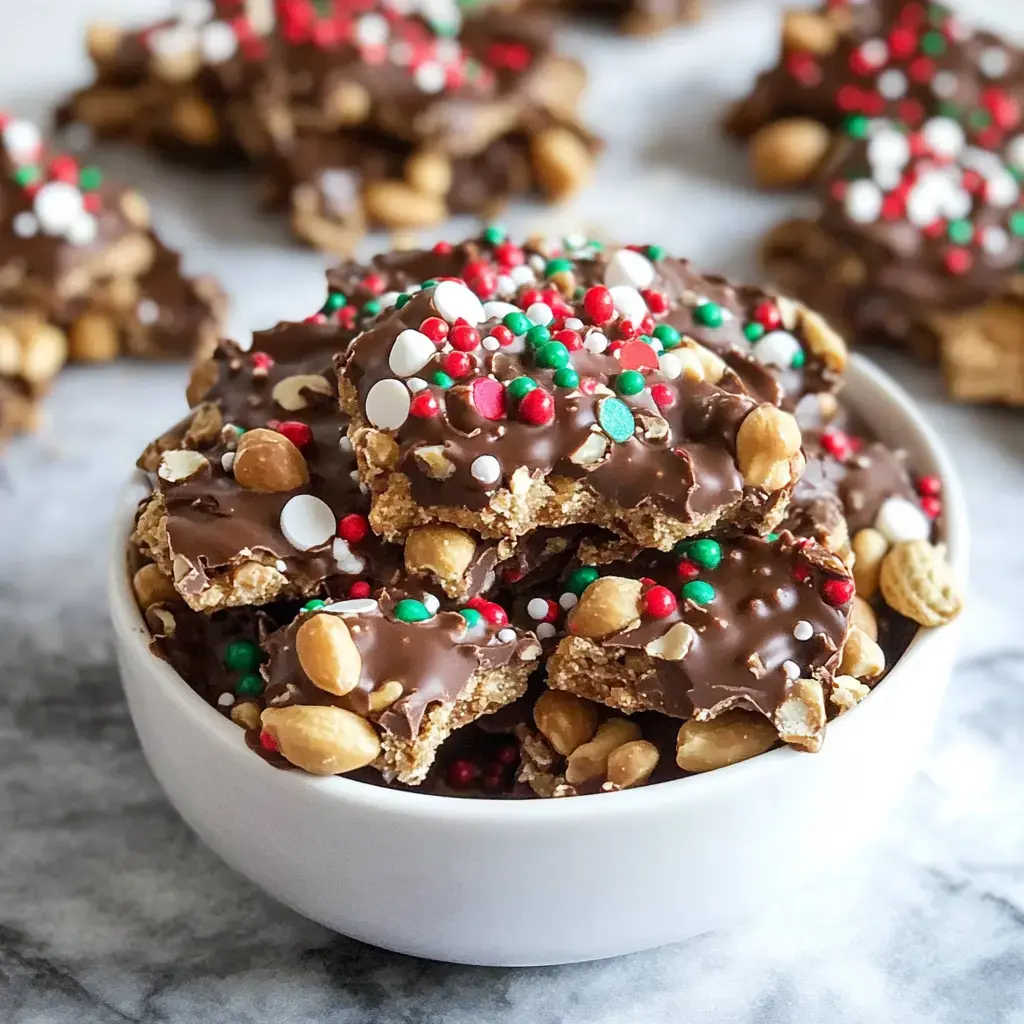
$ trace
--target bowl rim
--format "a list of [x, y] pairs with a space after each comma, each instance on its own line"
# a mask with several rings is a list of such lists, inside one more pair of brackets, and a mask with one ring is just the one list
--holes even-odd
[[[227, 745], [244, 760], [243, 770], [274, 773], [278, 785], [297, 799], [334, 800], [388, 813], [460, 822], [484, 821], [517, 825], [554, 819], [568, 824], [580, 819], [654, 810], [663, 805], [677, 808], [688, 800], [714, 799], [717, 793], [749, 784], [757, 774], [812, 764], [814, 759], [785, 745], [728, 767], [635, 789], [599, 794], [601, 799], [544, 800], [540, 799], [502, 800], [463, 798], [396, 790], [337, 776], [317, 777], [298, 771], [284, 771], [255, 756], [241, 740], [241, 729], [209, 705], [168, 663], [153, 655], [149, 648], [149, 634], [132, 593], [126, 550], [135, 511], [146, 486], [144, 474], [135, 469], [119, 496], [114, 524], [109, 575], [109, 602], [117, 646], [133, 648], [167, 698], [214, 742]], [[947, 450], [909, 396], [888, 374], [860, 355], [852, 355], [844, 376], [845, 387], [855, 391], [877, 389], [886, 403], [897, 410], [907, 434], [905, 447], [916, 447], [943, 483], [943, 536], [953, 571], [961, 582], [966, 583], [968, 539], [966, 504], [962, 485]], [[945, 627], [917, 630], [907, 649], [881, 685], [851, 710], [829, 723], [828, 732], [870, 728], [872, 716], [886, 713], [886, 692], [911, 684], [918, 664], [926, 661]], [[828, 743], [816, 757], [827, 756]]]

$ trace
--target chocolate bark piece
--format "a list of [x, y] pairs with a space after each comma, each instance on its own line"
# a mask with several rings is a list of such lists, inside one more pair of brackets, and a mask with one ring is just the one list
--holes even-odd
[[[897, 124], [875, 121], [866, 139], [850, 139], [823, 184], [818, 217], [781, 224], [766, 240], [763, 258], [770, 274], [785, 288], [800, 297], [814, 296], [819, 308], [851, 338], [902, 345], [941, 361], [953, 394], [964, 399], [1014, 402], [1019, 394], [1024, 342], [1016, 295], [1020, 288], [1019, 264], [1024, 254], [1024, 206], [1017, 177], [1024, 169], [1024, 154], [1016, 136], [1004, 135], [996, 145], [984, 146], [976, 129], [947, 117], [934, 117], [908, 136]], [[970, 384], [956, 385], [976, 360], [982, 369]]]
[[548, 663], [549, 686], [629, 712], [656, 710], [676, 718], [706, 720], [736, 706], [753, 710], [775, 722], [785, 740], [794, 699], [814, 718], [814, 706], [821, 708], [821, 720], [806, 738], [812, 747], [819, 745], [824, 721], [822, 686], [829, 687], [847, 634], [853, 581], [839, 559], [814, 543], [784, 533], [774, 540], [745, 536], [702, 539], [682, 546], [681, 553], [644, 553], [626, 562], [600, 565], [601, 576], [586, 589], [569, 617], [569, 633]]
[[755, 175], [766, 184], [800, 184], [817, 172], [828, 148], [828, 136], [846, 124], [870, 118], [893, 118], [916, 130], [930, 118], [941, 116], [974, 123], [987, 149], [997, 134], [1015, 127], [1024, 95], [1024, 52], [995, 33], [969, 30], [948, 7], [909, 0], [870, 0], [864, 3], [825, 3], [816, 11], [789, 11], [784, 18], [779, 65], [759, 76], [750, 95], [733, 109], [726, 126], [733, 135], [750, 140]]
[[[507, 626], [496, 629], [478, 616], [475, 620], [451, 611], [432, 614], [421, 602], [384, 592], [378, 600], [337, 602], [299, 615], [292, 624], [269, 637], [264, 645], [269, 659], [263, 671], [267, 684], [262, 696], [263, 725], [283, 758], [288, 759], [290, 742], [323, 707], [341, 709], [371, 723], [380, 738], [373, 764], [386, 776], [414, 786], [425, 778], [440, 744], [452, 731], [521, 697], [541, 649], [534, 636]], [[329, 735], [319, 749], [301, 759], [307, 769], [333, 765]]]
[[0, 308], [0, 380], [4, 380], [13, 392], [21, 394], [26, 401], [32, 401], [46, 393], [65, 362], [67, 355], [67, 342], [63, 332], [46, 322], [40, 315], [30, 312]]
[[669, 29], [679, 24], [698, 20], [701, 16], [702, 0], [585, 0], [577, 4], [586, 14], [613, 21], [621, 31], [633, 35], [653, 35]]
[[223, 293], [210, 277], [188, 278], [181, 273], [180, 257], [163, 243], [150, 224], [147, 203], [136, 191], [109, 182], [98, 168], [82, 165], [74, 157], [49, 151], [34, 124], [6, 117], [0, 123], [0, 305], [38, 315], [66, 334], [69, 358], [91, 361], [112, 359], [120, 353], [163, 357], [184, 355], [197, 348], [209, 348], [217, 336], [225, 304]]
[[[389, 539], [401, 540], [415, 524], [449, 522], [487, 537], [514, 538], [540, 526], [599, 525], [663, 549], [720, 521], [767, 531], [780, 520], [802, 465], [796, 421], [770, 402], [758, 401], [745, 386], [744, 374], [752, 373], [781, 402], [779, 383], [747, 355], [727, 347], [722, 356], [655, 319], [669, 308], [663, 294], [652, 287], [655, 265], [643, 254], [625, 249], [596, 264], [606, 284], [577, 287], [578, 260], [560, 251], [531, 254], [528, 273], [490, 263], [486, 252], [471, 243], [461, 248], [476, 257], [461, 265], [464, 279], [429, 279], [415, 295], [407, 292], [355, 341], [339, 365], [341, 402], [349, 416], [363, 478], [373, 492], [372, 524]], [[672, 314], [716, 330], [730, 318], [730, 310], [689, 291]], [[523, 251], [513, 246], [498, 259], [525, 258]], [[583, 255], [584, 273], [594, 272], [591, 253]]]

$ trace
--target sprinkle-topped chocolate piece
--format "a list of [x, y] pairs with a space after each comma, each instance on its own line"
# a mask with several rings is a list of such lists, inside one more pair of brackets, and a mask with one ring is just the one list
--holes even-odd
[[494, 626], [482, 616], [432, 610], [420, 600], [385, 593], [379, 598], [331, 603], [305, 611], [292, 624], [267, 639], [266, 688], [262, 696], [264, 745], [291, 763], [317, 774], [335, 774], [373, 763], [388, 776], [413, 785], [424, 779], [439, 745], [451, 731], [522, 696], [541, 649], [534, 637], [506, 625]]
[[[828, 683], [846, 636], [854, 583], [840, 560], [817, 545], [785, 533], [777, 538], [702, 538], [682, 543], [674, 553], [646, 553], [629, 561], [598, 566], [600, 574], [586, 589], [569, 615], [569, 634], [549, 662], [549, 685], [626, 711], [655, 710], [681, 718], [709, 719], [735, 706], [755, 710], [778, 723], [788, 700], [797, 691], [816, 691], [824, 727], [821, 683]], [[820, 729], [815, 730], [813, 742], [820, 742]]]

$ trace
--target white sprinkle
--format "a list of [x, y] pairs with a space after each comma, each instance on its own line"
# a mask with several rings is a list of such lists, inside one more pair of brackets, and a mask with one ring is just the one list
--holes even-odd
[[384, 45], [388, 41], [389, 31], [389, 24], [383, 16], [376, 14], [367, 14], [359, 19], [355, 27], [355, 37], [358, 44], [363, 47], [375, 47]]
[[509, 643], [515, 641], [517, 638], [517, 634], [515, 630], [511, 628], [506, 627], [499, 630], [497, 637], [498, 640], [503, 643]]
[[53, 181], [43, 185], [36, 194], [34, 201], [34, 211], [38, 219], [42, 231], [49, 235], [64, 235], [77, 222], [84, 212], [82, 194], [77, 187], [67, 182]]
[[791, 680], [799, 679], [800, 675], [800, 669], [798, 665], [790, 659], [783, 662], [782, 668], [787, 678]]
[[653, 263], [642, 254], [630, 249], [619, 249], [610, 257], [604, 276], [604, 284], [610, 288], [618, 286], [628, 286], [638, 289], [648, 288], [654, 281], [656, 273]]
[[390, 291], [380, 295], [378, 301], [382, 304], [382, 308], [391, 308], [395, 306], [398, 298], [401, 293], [394, 291]]
[[500, 481], [502, 473], [500, 464], [497, 458], [491, 455], [484, 455], [476, 457], [470, 467], [472, 478], [485, 485], [492, 485]]
[[578, 603], [578, 599], [577, 595], [571, 592], [566, 592], [560, 595], [559, 604], [563, 609], [567, 611], [573, 608]]
[[183, 0], [178, 13], [179, 23], [198, 26], [203, 24], [214, 16], [214, 9], [210, 0]]
[[986, 182], [985, 197], [990, 204], [998, 208], [1003, 208], [1015, 205], [1020, 195], [1020, 189], [1012, 175], [1003, 173], [989, 177]]
[[389, 367], [396, 376], [409, 377], [416, 373], [435, 357], [438, 350], [433, 341], [420, 331], [410, 328], [402, 331], [396, 339], [389, 353]]
[[847, 190], [844, 202], [845, 211], [848, 218], [855, 223], [865, 224], [875, 221], [880, 214], [883, 200], [882, 192], [876, 183], [867, 179], [860, 179], [851, 182]]
[[923, 173], [908, 194], [906, 204], [906, 218], [914, 227], [925, 228], [939, 218], [948, 189], [948, 182], [942, 176], [931, 173]]
[[978, 65], [983, 75], [989, 78], [1002, 78], [1007, 72], [1010, 65], [1009, 53], [1001, 47], [994, 46], [984, 49], [979, 57]]
[[411, 400], [407, 387], [399, 380], [389, 378], [376, 382], [367, 394], [365, 402], [365, 415], [372, 424], [381, 429], [397, 429], [403, 425], [408, 417]]
[[238, 49], [238, 39], [235, 32], [231, 26], [225, 22], [213, 21], [202, 28], [200, 35], [200, 50], [205, 61], [211, 64], [217, 64], [225, 62], [235, 55]]
[[347, 434], [342, 434], [339, 439], [339, 449], [344, 452], [353, 452], [353, 445]]
[[333, 602], [324, 606], [322, 611], [348, 616], [353, 616], [375, 612], [378, 608], [378, 601], [368, 598], [359, 598]]
[[543, 302], [537, 302], [530, 305], [525, 311], [528, 318], [535, 324], [545, 326], [551, 322], [554, 318], [553, 312], [548, 304]]
[[517, 287], [520, 287], [527, 284], [533, 284], [537, 279], [534, 270], [526, 264], [520, 264], [510, 269], [509, 275]]
[[514, 296], [516, 291], [516, 285], [512, 277], [506, 274], [502, 274], [498, 276], [496, 286], [497, 294], [507, 298]]
[[930, 85], [935, 96], [941, 99], [948, 99], [955, 95], [959, 86], [958, 80], [956, 74], [950, 71], [945, 70], [937, 71]]
[[926, 143], [936, 155], [952, 158], [957, 157], [963, 149], [965, 142], [965, 134], [960, 124], [951, 118], [945, 117], [934, 117], [925, 122], [921, 130]]
[[930, 536], [931, 528], [929, 520], [917, 506], [907, 499], [900, 497], [890, 497], [883, 502], [875, 519], [874, 528], [880, 532], [890, 544], [914, 540], [926, 540]]
[[39, 227], [38, 221], [34, 214], [24, 211], [14, 217], [12, 223], [12, 228], [15, 234], [21, 238], [29, 238], [34, 236], [38, 233]]
[[591, 331], [584, 340], [583, 345], [584, 349], [594, 354], [602, 354], [607, 348], [609, 343], [607, 338], [601, 331]]
[[225, 473], [231, 473], [235, 459], [235, 453], [231, 451], [227, 451], [221, 457], [221, 466]]
[[66, 232], [66, 237], [73, 245], [84, 246], [91, 244], [94, 240], [98, 231], [96, 220], [91, 214], [83, 212], [74, 222]]
[[546, 267], [546, 262], [545, 258], [535, 253], [529, 257], [528, 264], [535, 274], [542, 274]]
[[509, 313], [517, 312], [521, 312], [519, 307], [509, 302], [490, 300], [483, 305], [485, 320], [500, 320]]
[[544, 622], [540, 622], [534, 631], [539, 639], [547, 639], [555, 636], [557, 631], [555, 627], [552, 623]]
[[811, 623], [806, 620], [799, 620], [796, 624], [793, 630], [793, 634], [794, 638], [801, 642], [810, 640], [813, 635], [813, 627]]
[[30, 122], [22, 120], [15, 120], [8, 123], [4, 129], [2, 139], [5, 150], [14, 163], [32, 163], [38, 155], [41, 144], [41, 135], [39, 129]]
[[795, 337], [787, 331], [779, 330], [773, 330], [764, 335], [752, 346], [752, 352], [755, 358], [765, 365], [786, 369], [790, 368], [794, 358], [801, 350], [801, 346]]
[[907, 88], [907, 79], [904, 73], [898, 69], [891, 68], [884, 71], [879, 76], [876, 83], [877, 91], [885, 98], [891, 100], [899, 99], [905, 95]]
[[427, 593], [422, 596], [422, 602], [423, 604], [431, 615], [435, 615], [438, 611], [440, 607], [440, 601], [434, 594]]
[[564, 322], [565, 329], [579, 331], [583, 329], [584, 325], [583, 321], [575, 317], [567, 317]]
[[283, 573], [287, 571], [287, 564], [284, 560], [278, 559], [275, 563], [275, 567], [277, 571]]
[[330, 507], [320, 499], [310, 494], [303, 494], [292, 497], [283, 507], [280, 517], [280, 528], [287, 541], [298, 550], [307, 551], [325, 544], [334, 536], [337, 524], [336, 519]]
[[349, 476], [351, 481], [356, 484], [360, 483], [360, 477], [358, 469], [350, 471]]
[[526, 610], [531, 619], [538, 621], [542, 621], [548, 615], [549, 609], [547, 601], [540, 598], [534, 598], [529, 601]]
[[904, 135], [894, 130], [888, 129], [873, 134], [868, 143], [867, 154], [873, 169], [882, 166], [889, 168], [903, 168], [909, 160], [911, 155], [909, 142]]
[[1006, 153], [1008, 162], [1019, 169], [1024, 169], [1024, 133], [1014, 137], [1008, 145]]
[[342, 538], [336, 537], [332, 544], [332, 554], [336, 561], [340, 571], [350, 575], [358, 575], [366, 568], [366, 560], [361, 556], [352, 552], [349, 543]]
[[866, 40], [859, 49], [860, 56], [870, 67], [877, 68], [885, 64], [888, 58], [888, 47], [884, 40], [877, 38]]
[[423, 92], [429, 94], [438, 94], [444, 89], [446, 82], [446, 69], [441, 63], [434, 61], [425, 61], [418, 66], [414, 72], [413, 77], [418, 88]]
[[679, 357], [670, 352], [664, 354], [659, 357], [659, 370], [668, 380], [675, 380], [681, 375], [682, 369], [682, 364]]
[[635, 324], [639, 323], [648, 312], [647, 304], [637, 289], [626, 285], [622, 285], [609, 288], [609, 290], [615, 309], [624, 316]]
[[136, 315], [141, 324], [150, 325], [156, 323], [160, 318], [160, 307], [156, 302], [148, 298], [144, 298], [139, 300], [136, 306]]
[[499, 340], [491, 334], [482, 339], [481, 344], [484, 350], [489, 351], [495, 351], [501, 348]]
[[1008, 250], [1010, 242], [1009, 234], [1002, 228], [995, 226], [990, 226], [984, 229], [981, 239], [981, 245], [985, 252], [994, 256], [1002, 255]]
[[451, 323], [460, 318], [465, 319], [471, 326], [475, 326], [485, 319], [484, 307], [478, 297], [465, 285], [456, 281], [441, 281], [435, 287], [433, 293], [433, 303], [438, 313], [446, 320]]
[[224, 692], [219, 695], [217, 702], [219, 707], [231, 707], [235, 702], [235, 696], [229, 692]]
[[406, 382], [406, 386], [411, 394], [415, 394], [423, 390], [429, 386], [427, 382], [423, 379], [418, 377], [410, 377]]

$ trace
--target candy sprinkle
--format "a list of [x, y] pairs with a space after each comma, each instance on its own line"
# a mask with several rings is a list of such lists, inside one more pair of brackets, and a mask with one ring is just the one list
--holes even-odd
[[410, 623], [425, 621], [432, 617], [431, 613], [423, 602], [412, 599], [402, 599], [394, 606], [394, 617], [400, 621]]
[[599, 401], [597, 412], [598, 422], [605, 434], [618, 443], [623, 443], [632, 438], [635, 430], [635, 419], [629, 407], [619, 399], [612, 397], [605, 397]]
[[699, 605], [707, 605], [716, 598], [716, 592], [713, 586], [705, 581], [699, 580], [691, 580], [682, 587], [681, 594], [684, 599], [690, 600]]

